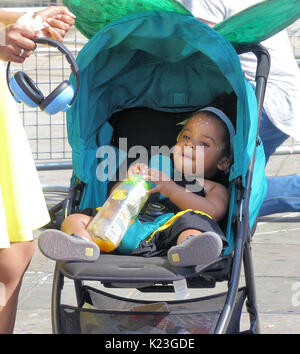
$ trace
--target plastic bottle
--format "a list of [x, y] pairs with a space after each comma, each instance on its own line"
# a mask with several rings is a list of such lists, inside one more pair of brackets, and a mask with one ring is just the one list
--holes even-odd
[[112, 192], [107, 200], [89, 225], [87, 230], [91, 235], [95, 243], [99, 246], [101, 251], [110, 252], [117, 248], [120, 244], [123, 237], [132, 223], [133, 223], [143, 207], [149, 196], [148, 191], [153, 187], [150, 183], [146, 181], [139, 175], [132, 175], [124, 181], [116, 188]]

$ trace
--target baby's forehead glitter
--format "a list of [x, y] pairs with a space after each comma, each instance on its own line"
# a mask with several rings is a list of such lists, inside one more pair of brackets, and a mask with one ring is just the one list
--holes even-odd
[[203, 119], [203, 117], [198, 115], [195, 116], [191, 118], [191, 123], [192, 127], [203, 127], [205, 123], [207, 125], [209, 124], [211, 120], [210, 121], [210, 117], [204, 117], [207, 119]]

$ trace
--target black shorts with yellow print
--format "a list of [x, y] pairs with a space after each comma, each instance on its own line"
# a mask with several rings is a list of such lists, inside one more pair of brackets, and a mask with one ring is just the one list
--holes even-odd
[[203, 233], [204, 232], [211, 231], [217, 233], [223, 241], [223, 250], [228, 244], [226, 238], [218, 223], [212, 219], [209, 215], [199, 211], [189, 210], [179, 212], [147, 238], [141, 242], [138, 248], [131, 253], [134, 255], [138, 255], [146, 257], [161, 256], [166, 256], [169, 248], [176, 245], [178, 236], [184, 231], [188, 229], [193, 229], [198, 230]]

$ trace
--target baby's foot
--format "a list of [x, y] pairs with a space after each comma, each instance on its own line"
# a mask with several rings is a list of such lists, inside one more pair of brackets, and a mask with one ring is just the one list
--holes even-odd
[[53, 229], [49, 229], [41, 233], [39, 237], [38, 243], [40, 251], [47, 257], [56, 261], [66, 262], [75, 261], [88, 262], [92, 262], [96, 261], [99, 257], [100, 253], [100, 249], [95, 243], [84, 238], [76, 234], [70, 235], [58, 230]]
[[168, 252], [168, 259], [170, 263], [174, 266], [187, 266], [204, 265], [208, 264], [220, 256], [223, 247], [223, 243], [219, 235], [213, 232], [207, 232], [197, 235], [193, 235], [189, 236], [185, 239], [178, 245], [171, 247]]

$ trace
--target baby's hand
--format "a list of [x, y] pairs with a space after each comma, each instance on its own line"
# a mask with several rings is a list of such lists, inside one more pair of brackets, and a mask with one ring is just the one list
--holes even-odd
[[147, 176], [148, 166], [146, 164], [142, 163], [135, 163], [130, 166], [127, 172], [128, 177], [129, 177], [134, 174], [138, 174], [142, 176], [143, 177]]
[[156, 187], [150, 190], [149, 193], [160, 193], [166, 197], [169, 198], [174, 187], [175, 183], [169, 176], [159, 170], [155, 169], [147, 169], [147, 174], [145, 178], [150, 181], [156, 183]]

